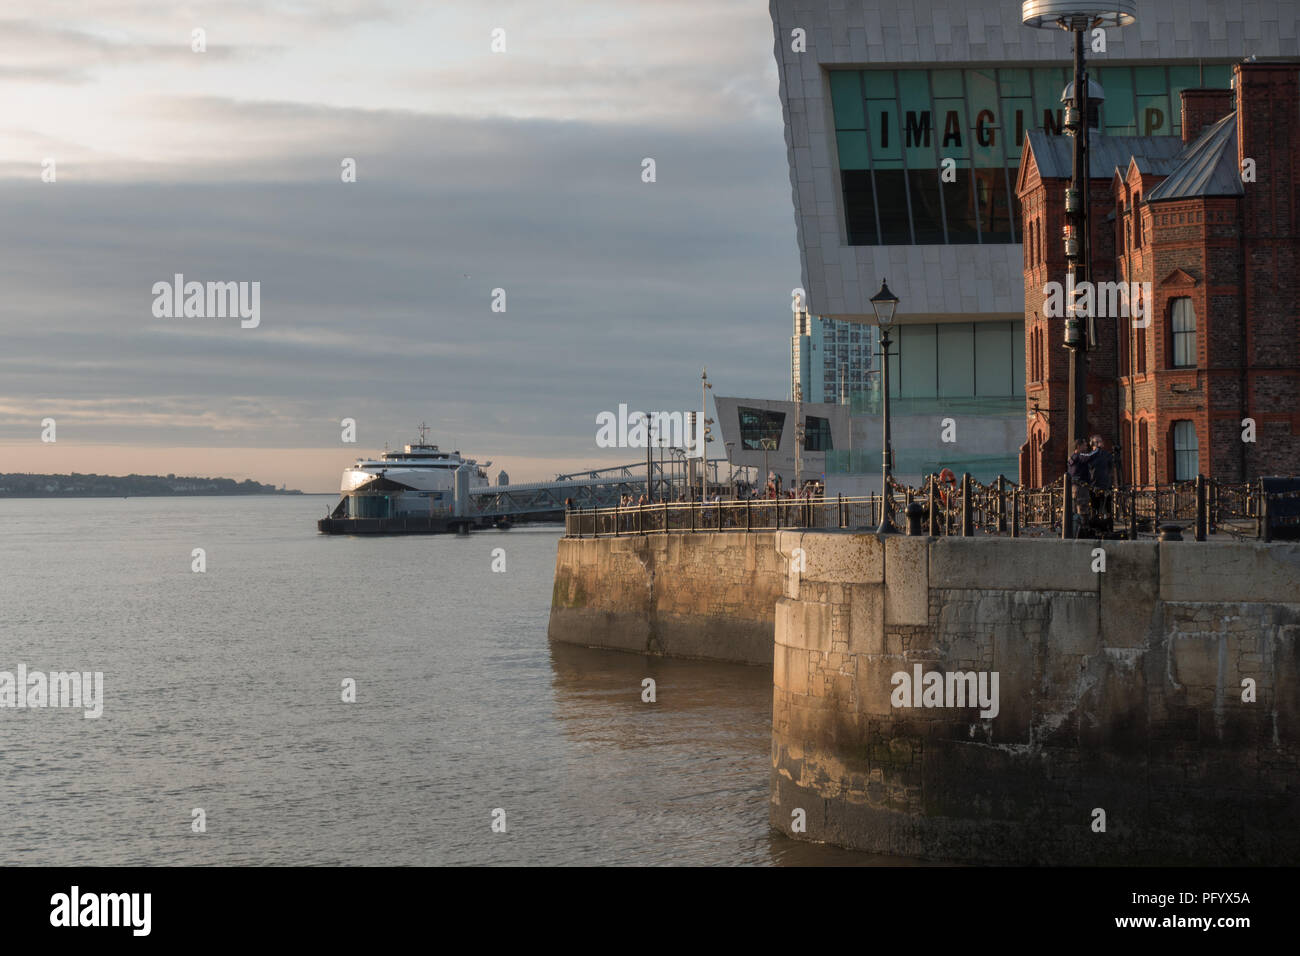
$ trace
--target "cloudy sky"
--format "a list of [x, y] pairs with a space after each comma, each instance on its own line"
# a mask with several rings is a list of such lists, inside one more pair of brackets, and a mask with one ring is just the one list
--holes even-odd
[[[789, 295], [800, 279], [770, 19], [760, 0], [525, 0], [229, 0], [159, 4], [156, 0], [45, 0], [28, 14], [0, 11], [0, 211], [0, 276], [0, 471], [217, 474], [332, 492], [352, 457], [411, 440], [417, 422], [429, 422], [433, 440], [509, 470], [513, 481], [551, 478], [557, 471], [636, 457], [595, 447], [596, 413], [619, 405], [668, 410], [698, 407], [701, 365], [720, 394], [784, 397], [788, 389]], [[153, 285], [179, 273], [187, 280], [261, 282], [260, 326], [244, 329], [237, 318], [155, 318]], [[356, 419], [358, 444], [342, 444], [340, 419]], [[41, 443], [41, 419], [56, 419], [57, 442]], [[654, 158], [657, 182], [642, 183], [642, 158]], [[343, 159], [356, 159], [357, 182], [342, 183]], [[492, 289], [506, 289], [506, 312], [492, 312]], [[491, 52], [494, 29], [504, 30], [505, 53]], [[195, 29], [205, 31], [206, 53], [192, 50]], [[55, 182], [42, 181], [43, 164], [52, 158]]]

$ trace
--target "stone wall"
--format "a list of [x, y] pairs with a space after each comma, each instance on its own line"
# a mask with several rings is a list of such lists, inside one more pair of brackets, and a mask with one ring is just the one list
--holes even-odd
[[582, 645], [672, 656], [771, 665], [775, 606], [784, 590], [788, 569], [774, 548], [774, 532], [723, 532], [588, 539], [562, 538], [559, 543], [549, 630], [549, 639]]
[[[1096, 541], [889, 537], [829, 532], [778, 532], [775, 546], [791, 569], [776, 613], [771, 821], [790, 836], [879, 852], [936, 859], [1026, 863], [1294, 863], [1300, 856], [1300, 546], [1256, 543], [1105, 542], [1105, 571], [1094, 571]], [[921, 672], [998, 672], [998, 713], [982, 719], [978, 707], [902, 707], [892, 675]], [[1255, 682], [1255, 702], [1243, 701], [1244, 679]]]

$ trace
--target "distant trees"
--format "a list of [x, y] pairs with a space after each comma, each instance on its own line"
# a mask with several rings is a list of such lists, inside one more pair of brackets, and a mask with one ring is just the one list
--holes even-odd
[[75, 473], [65, 475], [17, 473], [0, 473], [0, 497], [87, 497], [203, 495], [282, 494], [302, 494], [298, 490], [282, 491], [274, 486], [247, 479], [240, 481], [228, 478], [191, 477], [131, 475], [123, 476], [107, 476]]

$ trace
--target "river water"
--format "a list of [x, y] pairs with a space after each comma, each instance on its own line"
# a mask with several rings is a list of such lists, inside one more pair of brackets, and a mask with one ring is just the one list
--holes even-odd
[[[0, 672], [103, 672], [103, 716], [90, 720], [73, 708], [0, 708], [0, 864], [181, 865], [583, 864], [650, 865], [888, 864], [905, 862], [790, 841], [767, 827], [772, 672], [765, 668], [674, 661], [550, 644], [546, 630], [559, 526], [481, 532], [466, 538], [423, 536], [365, 539], [317, 535], [314, 525], [332, 497], [262, 497], [0, 500]], [[657, 681], [657, 702], [640, 701], [644, 677]], [[203, 549], [204, 572], [194, 572], [194, 549]], [[343, 701], [348, 681], [355, 682], [355, 702]]]

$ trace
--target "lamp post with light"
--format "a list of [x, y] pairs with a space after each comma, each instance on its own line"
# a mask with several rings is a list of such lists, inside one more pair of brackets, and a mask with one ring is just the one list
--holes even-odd
[[1097, 109], [1096, 103], [1090, 107], [1091, 82], [1086, 71], [1084, 33], [1107, 27], [1123, 27], [1135, 23], [1136, 0], [1022, 0], [1022, 23], [1028, 27], [1065, 30], [1073, 34], [1074, 79], [1061, 98], [1067, 102], [1063, 127], [1073, 139], [1071, 179], [1065, 198], [1066, 226], [1063, 238], [1070, 276], [1075, 290], [1072, 301], [1066, 304], [1064, 343], [1070, 353], [1066, 438], [1067, 454], [1076, 440], [1087, 438], [1087, 353], [1093, 333], [1092, 320], [1080, 300], [1091, 277], [1090, 259], [1089, 194], [1090, 167], [1089, 150], [1090, 113]]
[[889, 370], [888, 355], [890, 343], [889, 331], [892, 325], [899, 300], [889, 289], [886, 280], [882, 280], [882, 286], [878, 293], [870, 299], [879, 326], [882, 355], [883, 426], [881, 519], [876, 533], [881, 534], [898, 533], [892, 519], [892, 509], [889, 486], [892, 470], [892, 458], [889, 392]]

